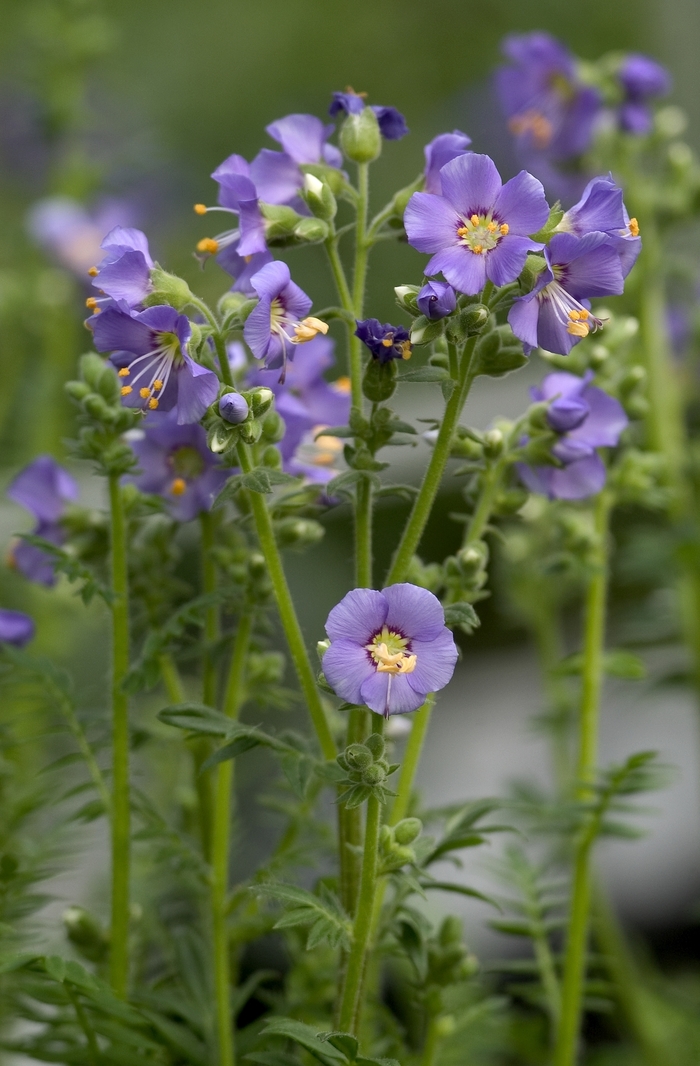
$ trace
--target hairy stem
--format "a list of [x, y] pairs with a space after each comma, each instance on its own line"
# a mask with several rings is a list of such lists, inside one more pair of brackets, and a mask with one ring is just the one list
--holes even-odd
[[367, 478], [363, 478], [357, 483], [355, 514], [355, 579], [356, 587], [372, 588], [373, 567], [372, 538], [372, 517], [373, 495], [371, 482]]
[[505, 456], [485, 470], [481, 491], [473, 514], [466, 528], [463, 547], [468, 547], [481, 539], [490, 519], [496, 498], [501, 486], [502, 480], [507, 468], [507, 460]]
[[219, 324], [215, 315], [204, 301], [192, 295], [189, 302], [201, 312], [212, 329], [212, 337], [217, 355], [222, 379], [226, 385], [234, 386], [225, 343]]

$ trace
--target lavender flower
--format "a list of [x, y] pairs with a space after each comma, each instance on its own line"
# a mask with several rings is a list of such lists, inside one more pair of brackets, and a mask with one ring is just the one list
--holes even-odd
[[[398, 140], [405, 136], [409, 131], [403, 115], [394, 107], [372, 105], [370, 108], [376, 116], [382, 136], [389, 140]], [[365, 109], [365, 93], [356, 93], [349, 88], [342, 92], [334, 92], [332, 101], [329, 107], [329, 114], [333, 117], [340, 113], [344, 113], [348, 115], [359, 114]]]
[[662, 66], [644, 55], [632, 54], [627, 56], [617, 72], [617, 76], [624, 93], [624, 99], [618, 110], [618, 120], [622, 130], [637, 135], [647, 134], [652, 128], [652, 113], [647, 101], [668, 94], [671, 88], [671, 78], [669, 72]]
[[625, 288], [619, 254], [610, 239], [603, 233], [591, 233], [579, 238], [570, 233], [556, 234], [545, 251], [546, 267], [539, 275], [533, 291], [515, 301], [510, 310], [508, 320], [516, 336], [523, 342], [526, 353], [538, 346], [548, 351], [566, 355], [577, 342], [602, 327], [604, 323], [590, 312], [589, 298], [620, 294]]
[[547, 414], [548, 425], [560, 436], [552, 449], [553, 456], [562, 463], [562, 467], [517, 464], [518, 473], [525, 486], [531, 491], [545, 495], [552, 499], [582, 499], [600, 492], [606, 481], [606, 468], [595, 448], [616, 446], [629, 421], [620, 403], [602, 390], [589, 384], [594, 375], [589, 370], [583, 378], [562, 371], [548, 375], [540, 386], [530, 389], [533, 401], [552, 401]]
[[129, 224], [133, 212], [129, 205], [121, 201], [108, 199], [98, 204], [93, 211], [89, 211], [79, 201], [67, 196], [50, 196], [37, 201], [30, 210], [27, 217], [27, 227], [31, 236], [62, 265], [84, 280], [88, 271], [100, 257], [101, 245], [104, 235], [116, 227]]
[[242, 156], [231, 155], [210, 175], [219, 184], [218, 207], [208, 207], [203, 204], [195, 204], [195, 212], [200, 215], [215, 211], [231, 214], [237, 217], [237, 225], [212, 237], [205, 237], [197, 243], [197, 251], [205, 256], [228, 253], [230, 266], [237, 262], [229, 256], [244, 258], [268, 254], [265, 239], [265, 222], [260, 210], [258, 190], [250, 175], [250, 166]]
[[546, 33], [534, 32], [529, 34], [508, 36], [502, 44], [502, 53], [512, 62], [496, 71], [496, 86], [502, 108], [511, 131], [525, 150], [544, 152], [552, 159], [560, 161], [582, 154], [590, 146], [595, 122], [603, 105], [597, 89], [582, 83], [577, 73], [575, 58], [564, 45]]
[[[155, 264], [150, 255], [147, 238], [143, 232], [137, 229], [117, 226], [108, 233], [100, 245], [106, 253], [99, 266], [91, 268], [89, 272], [93, 277], [93, 286], [113, 300], [121, 302], [132, 308], [139, 306], [152, 291], [151, 272]], [[87, 306], [100, 307], [100, 301], [94, 298]]]
[[327, 143], [328, 139], [335, 131], [334, 124], [324, 124], [318, 117], [308, 114], [291, 114], [268, 125], [265, 130], [272, 138], [280, 143], [284, 151], [297, 165], [325, 163], [338, 169], [342, 164], [342, 154], [338, 148]]
[[176, 408], [178, 424], [197, 422], [218, 395], [218, 378], [214, 373], [194, 361], [188, 354], [187, 347], [191, 332], [189, 320], [168, 305], [158, 305], [139, 312], [127, 312], [115, 306], [109, 307], [90, 321], [97, 351], [112, 353], [110, 357], [124, 383], [121, 390], [123, 404], [127, 406], [166, 411]]
[[173, 411], [167, 414], [150, 415], [142, 429], [132, 431], [128, 436], [129, 442], [139, 462], [140, 474], [128, 476], [126, 480], [135, 484], [141, 491], [158, 495], [164, 498], [171, 514], [177, 521], [184, 522], [192, 520], [199, 514], [210, 510], [214, 499], [232, 472], [221, 466], [219, 459], [208, 448], [205, 430], [198, 424], [178, 425]]
[[594, 231], [607, 234], [619, 253], [624, 277], [628, 275], [641, 250], [641, 240], [636, 218], [630, 218], [624, 204], [622, 189], [609, 177], [596, 177], [587, 184], [579, 201], [565, 213], [557, 227], [557, 232], [568, 232], [580, 237]]
[[443, 166], [454, 158], [465, 153], [472, 140], [465, 134], [458, 130], [452, 132], [439, 135], [432, 140], [424, 149], [425, 161], [425, 167], [424, 171], [426, 192], [439, 195], [443, 192], [440, 177], [440, 171]]
[[293, 360], [294, 346], [311, 340], [320, 333], [327, 333], [327, 324], [313, 317], [307, 317], [313, 301], [291, 279], [290, 271], [286, 264], [275, 261], [264, 266], [251, 280], [251, 285], [259, 297], [259, 302], [247, 318], [244, 329], [244, 338], [256, 358], [265, 360], [266, 368], [282, 368], [280, 382], [284, 382], [288, 360]]
[[542, 245], [531, 240], [528, 235], [539, 230], [549, 217], [549, 210], [541, 183], [529, 173], [522, 171], [504, 185], [494, 163], [488, 156], [468, 153], [451, 160], [441, 170], [442, 195], [415, 192], [407, 205], [404, 221], [409, 241], [417, 250], [433, 254], [425, 272], [431, 276], [441, 271], [449, 283], [460, 292], [473, 296], [482, 290], [487, 279], [499, 287], [515, 280], [523, 268], [528, 251], [541, 249]]
[[31, 617], [23, 613], [7, 609], [0, 609], [0, 643], [7, 643], [21, 648], [35, 636], [35, 625]]
[[456, 294], [449, 284], [438, 281], [429, 281], [420, 290], [416, 299], [417, 305], [423, 315], [434, 321], [439, 320], [451, 314], [456, 308]]
[[375, 359], [382, 363], [386, 363], [393, 359], [410, 359], [412, 352], [409, 332], [405, 327], [388, 324], [382, 324], [376, 319], [368, 319], [356, 322], [355, 335], [363, 342], [370, 351]]
[[[65, 541], [66, 534], [61, 521], [67, 505], [76, 501], [79, 493], [77, 484], [70, 474], [50, 456], [44, 455], [37, 458], [21, 471], [10, 484], [7, 494], [10, 499], [24, 507], [35, 517], [36, 524], [32, 534], [59, 546]], [[25, 542], [20, 542], [10, 550], [10, 563], [30, 580], [49, 586], [55, 583], [55, 565], [51, 556], [40, 548]]]
[[241, 424], [248, 416], [250, 412], [247, 402], [241, 394], [233, 392], [229, 392], [220, 398], [218, 407], [221, 417], [226, 421], [235, 425]]
[[438, 599], [427, 590], [408, 583], [400, 583], [378, 591], [367, 589], [353, 589], [330, 611], [325, 628], [331, 643], [323, 658], [323, 669], [326, 679], [339, 697], [353, 704], [365, 704], [374, 711], [385, 716], [410, 712], [420, 707], [429, 693], [445, 687], [452, 677], [458, 655], [452, 634], [445, 626], [443, 609]]
[[251, 284], [252, 277], [261, 270], [263, 266], [273, 262], [273, 254], [267, 251], [246, 256], [239, 254], [237, 242], [232, 242], [221, 249], [216, 257], [218, 264], [235, 279], [230, 291], [239, 292], [249, 297], [255, 297], [256, 293]]

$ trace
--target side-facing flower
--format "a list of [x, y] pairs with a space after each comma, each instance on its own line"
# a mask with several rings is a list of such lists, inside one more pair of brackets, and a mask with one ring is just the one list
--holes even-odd
[[559, 437], [552, 449], [552, 453], [562, 466], [533, 466], [517, 464], [518, 475], [529, 490], [553, 498], [574, 500], [586, 498], [601, 491], [606, 481], [606, 468], [596, 449], [602, 447], [615, 447], [629, 421], [619, 402], [602, 390], [589, 384], [593, 376], [589, 370], [583, 378], [562, 371], [548, 375], [539, 386], [530, 389], [533, 401], [551, 401], [547, 414], [548, 425]]
[[[108, 233], [100, 245], [106, 253], [98, 267], [91, 268], [89, 272], [93, 277], [93, 286], [112, 300], [121, 302], [132, 308], [139, 306], [153, 290], [151, 271], [155, 265], [150, 253], [147, 239], [144, 233], [137, 229], [117, 226]], [[99, 309], [100, 300], [94, 299], [90, 305]]]
[[[67, 505], [76, 501], [79, 494], [78, 485], [69, 473], [50, 456], [43, 455], [34, 460], [13, 479], [7, 491], [8, 498], [29, 510], [37, 522], [31, 533], [59, 547], [65, 540], [65, 531], [61, 521]], [[37, 546], [21, 541], [10, 550], [9, 562], [30, 580], [49, 586], [55, 583], [55, 566], [51, 556]]]
[[258, 303], [245, 321], [244, 338], [256, 358], [265, 360], [266, 368], [282, 368], [280, 382], [284, 383], [287, 361], [292, 361], [296, 345], [310, 341], [317, 335], [328, 331], [328, 324], [307, 315], [313, 301], [292, 281], [288, 266], [284, 263], [276, 261], [265, 265], [251, 280], [251, 285], [259, 298]]
[[550, 213], [541, 182], [523, 170], [504, 185], [493, 161], [486, 155], [467, 153], [450, 160], [440, 171], [442, 194], [414, 193], [407, 206], [404, 221], [409, 242], [417, 250], [433, 254], [425, 272], [431, 276], [440, 272], [455, 289], [468, 295], [475, 295], [483, 289], [487, 279], [499, 287], [515, 280], [523, 268], [528, 252], [543, 248], [529, 237], [544, 225]]
[[31, 236], [62, 265], [84, 280], [89, 270], [101, 257], [102, 241], [105, 234], [110, 232], [117, 226], [127, 226], [132, 219], [133, 211], [129, 204], [119, 200], [107, 199], [97, 204], [93, 210], [89, 210], [81, 203], [70, 196], [51, 196], [42, 199], [33, 204], [27, 216], [27, 227]]
[[313, 164], [324, 162], [330, 166], [338, 168], [342, 165], [342, 154], [338, 148], [328, 143], [328, 139], [335, 131], [334, 124], [325, 124], [316, 116], [309, 114], [292, 114], [275, 121], [266, 127], [266, 131], [272, 138], [280, 143], [284, 152], [298, 165]]
[[624, 99], [618, 110], [618, 119], [621, 129], [632, 134], [641, 135], [648, 133], [652, 126], [653, 117], [648, 101], [668, 94], [671, 88], [671, 78], [669, 73], [663, 66], [646, 56], [638, 54], [630, 54], [625, 59], [616, 74], [624, 92]]
[[465, 153], [471, 143], [471, 138], [457, 129], [451, 133], [447, 133], [436, 136], [424, 149], [425, 163], [424, 173], [425, 181], [425, 191], [429, 193], [442, 194], [442, 187], [440, 177], [440, 171], [443, 166], [454, 158]]
[[367, 589], [353, 589], [331, 611], [326, 622], [326, 632], [331, 643], [323, 658], [323, 671], [328, 682], [340, 698], [354, 704], [365, 704], [374, 711], [385, 716], [410, 712], [419, 708], [428, 694], [447, 686], [453, 674], [458, 654], [452, 634], [445, 624], [443, 607], [430, 591], [408, 583], [400, 583], [378, 591]]
[[[208, 207], [202, 204], [195, 204], [195, 212], [200, 215], [212, 212], [223, 212], [237, 217], [237, 224], [213, 237], [205, 237], [198, 242], [197, 251], [204, 257], [211, 255], [247, 258], [268, 253], [265, 238], [265, 223], [259, 207], [259, 193], [250, 175], [250, 166], [244, 158], [234, 154], [227, 158], [210, 176], [219, 184], [218, 206]], [[221, 265], [228, 269], [224, 262], [220, 258]], [[230, 258], [230, 265], [234, 265], [235, 260]]]
[[35, 624], [31, 617], [21, 612], [0, 608], [0, 643], [12, 644], [17, 647], [22, 647], [30, 641], [35, 636]]
[[178, 424], [197, 422], [218, 394], [218, 378], [214, 373], [193, 360], [188, 353], [187, 347], [191, 333], [190, 321], [169, 305], [158, 305], [139, 312], [132, 312], [113, 306], [91, 320], [95, 345], [98, 351], [108, 353], [122, 380], [122, 402], [127, 406], [151, 410], [169, 411], [176, 408]]
[[516, 336], [523, 342], [526, 353], [536, 347], [565, 356], [579, 340], [603, 326], [603, 322], [591, 313], [589, 302], [591, 298], [623, 293], [624, 281], [619, 255], [613, 243], [604, 233], [590, 233], [580, 238], [569, 233], [555, 235], [545, 250], [546, 267], [540, 274], [532, 291], [514, 302], [509, 312], [508, 320]]
[[624, 203], [622, 190], [610, 176], [593, 178], [585, 188], [579, 201], [571, 208], [565, 212], [557, 227], [557, 232], [568, 232], [580, 237], [594, 231], [605, 233], [610, 237], [619, 253], [624, 277], [628, 275], [641, 250], [641, 240], [639, 226], [635, 218], [630, 219]]
[[377, 359], [382, 363], [386, 363], [393, 359], [410, 359], [412, 352], [409, 330], [402, 326], [395, 326], [387, 323], [383, 324], [373, 318], [356, 322], [355, 334], [366, 346], [372, 354], [373, 358]]
[[[376, 116], [381, 134], [386, 140], [398, 140], [405, 136], [409, 131], [403, 115], [394, 107], [371, 105], [370, 108]], [[350, 115], [361, 113], [365, 108], [365, 93], [357, 93], [348, 87], [344, 92], [334, 92], [332, 101], [329, 107], [329, 113], [333, 118], [338, 114], [343, 113]]]
[[437, 321], [451, 314], [456, 308], [456, 295], [453, 289], [449, 284], [435, 280], [427, 282], [417, 294], [416, 303], [422, 314], [431, 320]]
[[501, 105], [511, 131], [525, 151], [546, 152], [550, 158], [560, 161], [583, 153], [590, 145], [596, 120], [602, 107], [601, 97], [597, 89], [583, 84], [578, 75], [575, 58], [565, 46], [547, 33], [535, 32], [527, 34], [507, 36], [502, 44], [502, 53], [511, 62], [496, 72], [496, 86]]
[[173, 411], [167, 414], [149, 415], [142, 428], [130, 432], [127, 438], [138, 461], [140, 470], [137, 474], [128, 476], [125, 480], [134, 483], [141, 491], [161, 496], [166, 502], [169, 511], [177, 521], [186, 522], [211, 509], [213, 501], [232, 471], [221, 466], [220, 460], [208, 448], [205, 430], [198, 424], [181, 425], [176, 422]]

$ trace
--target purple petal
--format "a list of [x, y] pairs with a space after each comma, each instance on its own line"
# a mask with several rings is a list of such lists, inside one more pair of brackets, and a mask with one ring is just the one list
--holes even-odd
[[469, 295], [475, 295], [483, 289], [486, 281], [486, 256], [472, 253], [469, 249], [461, 246], [446, 249], [434, 255], [425, 268], [426, 275], [433, 275], [441, 272], [449, 283], [459, 292]]
[[616, 446], [622, 433], [629, 421], [619, 401], [602, 390], [593, 386], [587, 386], [580, 396], [589, 405], [589, 415], [581, 425], [569, 433], [569, 438], [589, 444], [593, 447]]
[[602, 233], [590, 233], [580, 238], [569, 233], [555, 234], [546, 250], [545, 255], [549, 265], [556, 264], [564, 268], [559, 273], [559, 281], [565, 289], [578, 299], [621, 294], [624, 288], [624, 282], [620, 260], [615, 244], [615, 240]]
[[562, 232], [571, 232], [578, 236], [582, 236], [589, 232], [597, 231], [606, 233], [625, 229], [626, 223], [624, 216], [623, 192], [610, 178], [596, 177], [588, 183], [578, 203], [566, 212], [559, 225]]
[[37, 458], [16, 475], [7, 490], [7, 496], [16, 503], [28, 509], [39, 522], [55, 523], [64, 512], [66, 503], [77, 500], [79, 493], [77, 482], [51, 456], [45, 455]]
[[485, 257], [486, 263], [486, 274], [495, 286], [501, 286], [516, 280], [524, 266], [528, 252], [541, 249], [542, 245], [532, 241], [527, 237], [515, 235], [508, 235], [501, 238], [495, 248], [488, 252]]
[[270, 318], [271, 310], [271, 296], [260, 297], [259, 302], [249, 315], [245, 323], [243, 332], [245, 341], [255, 357], [259, 359], [265, 358], [269, 351], [272, 339]]
[[410, 132], [403, 115], [394, 107], [378, 106], [373, 105], [371, 108], [377, 118], [381, 134], [385, 139], [392, 140], [397, 140], [402, 138]]
[[541, 466], [533, 467], [527, 464], [521, 463], [516, 463], [515, 466], [520, 480], [529, 491], [552, 498], [551, 485], [551, 475], [555, 468], [550, 466]]
[[361, 693], [363, 683], [377, 673], [368, 652], [354, 640], [342, 638], [334, 641], [323, 656], [322, 667], [325, 677], [338, 696], [351, 703], [360, 704], [364, 702]]
[[303, 177], [296, 163], [288, 154], [266, 149], [262, 149], [250, 164], [250, 175], [254, 183], [259, 198], [264, 202], [277, 205], [287, 204], [295, 198], [303, 183]]
[[413, 672], [406, 675], [409, 685], [418, 693], [434, 692], [446, 686], [452, 678], [458, 657], [458, 650], [451, 631], [444, 626], [438, 636], [432, 640], [411, 640], [410, 652], [417, 655], [416, 665]]
[[528, 235], [536, 232], [544, 226], [549, 216], [549, 208], [541, 182], [526, 171], [523, 170], [502, 187], [494, 203], [493, 212], [495, 220], [508, 224], [511, 234]]
[[538, 390], [538, 399], [549, 400], [559, 397], [576, 399], [580, 397], [591, 377], [590, 373], [583, 377], [564, 371], [552, 373], [546, 376], [541, 383]]
[[342, 153], [335, 145], [325, 144], [322, 153], [324, 162], [333, 167], [339, 169], [342, 167], [343, 159]]
[[502, 180], [494, 163], [489, 156], [472, 153], [467, 153], [451, 160], [440, 171], [442, 194], [460, 213], [468, 217], [472, 214], [488, 214], [502, 188]]
[[567, 355], [580, 338], [576, 337], [568, 332], [568, 322], [561, 319], [557, 310], [545, 290], [545, 294], [539, 303], [538, 330], [538, 345], [546, 351]]
[[442, 189], [440, 177], [440, 169], [451, 160], [464, 153], [472, 140], [466, 135], [457, 129], [452, 132], [439, 135], [432, 140], [424, 149], [425, 161], [425, 192], [441, 195]]
[[265, 236], [265, 222], [259, 208], [258, 199], [241, 200], [239, 206], [239, 215], [240, 237], [237, 248], [238, 255], [245, 257], [261, 254], [267, 251]]
[[325, 625], [327, 635], [333, 641], [343, 638], [353, 641], [362, 646], [370, 642], [373, 637], [381, 631], [387, 617], [388, 605], [385, 595], [375, 590], [359, 588], [350, 591], [330, 612]]
[[291, 277], [288, 265], [280, 261], [273, 261], [265, 266], [250, 279], [252, 287], [261, 299], [266, 298], [270, 300], [278, 296], [283, 289], [290, 283]]
[[279, 295], [281, 300], [288, 315], [295, 321], [300, 321], [308, 315], [312, 305], [312, 301], [304, 291], [294, 282], [290, 281], [283, 289]]
[[593, 455], [572, 463], [562, 469], [552, 468], [550, 479], [550, 494], [556, 498], [572, 500], [583, 499], [596, 494], [601, 491], [605, 484], [606, 478], [606, 468], [599, 455]]
[[116, 300], [125, 300], [130, 307], [141, 303], [153, 288], [151, 281], [149, 264], [141, 251], [127, 251], [115, 261], [101, 267], [97, 276], [93, 281], [94, 286]]
[[177, 420], [179, 425], [198, 422], [202, 417], [207, 409], [216, 399], [218, 394], [219, 380], [216, 374], [197, 363], [188, 356], [184, 356], [184, 365], [177, 369]]
[[140, 252], [150, 269], [155, 265], [150, 255], [147, 237], [141, 230], [129, 227], [115, 226], [107, 235], [102, 242], [101, 246], [108, 254], [106, 258], [113, 261], [124, 252], [130, 250]]
[[94, 318], [93, 337], [95, 346], [99, 352], [126, 351], [138, 355], [144, 355], [153, 349], [153, 332], [147, 323], [113, 308], [109, 308]]
[[443, 197], [427, 193], [414, 193], [409, 200], [404, 216], [404, 223], [410, 244], [420, 252], [435, 253], [448, 246], [458, 246], [457, 229], [460, 224], [460, 219], [452, 206]]
[[[55, 562], [49, 554], [35, 545], [20, 541], [10, 552], [10, 564], [28, 580], [51, 588], [56, 582]], [[36, 535], [45, 535], [37, 530]]]
[[514, 301], [508, 315], [508, 321], [516, 337], [529, 347], [534, 348], [538, 347], [538, 322], [540, 308], [534, 292]]
[[410, 639], [414, 638], [425, 641], [431, 641], [441, 633], [445, 625], [443, 608], [439, 600], [428, 590], [407, 582], [403, 582], [388, 587], [382, 590], [382, 595], [388, 603], [388, 611], [386, 617], [386, 624], [389, 629], [397, 632]]
[[326, 128], [323, 122], [315, 116], [308, 114], [291, 114], [268, 125], [265, 130], [270, 136], [281, 144], [284, 151], [289, 156], [298, 164], [310, 164], [317, 163], [321, 160], [322, 147], [326, 133]]
[[415, 692], [408, 683], [408, 675], [395, 675], [384, 673], [376, 672], [361, 685], [361, 700], [375, 712], [384, 715], [402, 714], [416, 710], [424, 703], [427, 692], [420, 694]]
[[0, 642], [9, 643], [21, 648], [35, 636], [35, 626], [33, 620], [27, 615], [23, 613], [6, 609], [0, 609]]

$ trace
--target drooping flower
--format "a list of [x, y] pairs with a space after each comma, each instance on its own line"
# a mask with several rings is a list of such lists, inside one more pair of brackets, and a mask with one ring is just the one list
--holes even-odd
[[530, 389], [533, 401], [551, 401], [547, 414], [547, 421], [551, 429], [560, 436], [552, 448], [552, 454], [563, 466], [530, 466], [526, 464], [516, 464], [520, 479], [530, 491], [545, 495], [552, 499], [583, 499], [599, 492], [605, 486], [606, 468], [596, 449], [602, 447], [615, 447], [629, 421], [619, 402], [602, 390], [590, 384], [593, 374], [589, 370], [583, 378], [562, 371], [548, 375], [539, 386]]
[[[99, 266], [91, 268], [89, 272], [93, 277], [93, 286], [112, 300], [123, 303], [132, 308], [139, 306], [152, 291], [151, 272], [155, 264], [151, 257], [146, 236], [138, 229], [117, 226], [107, 234], [100, 246], [106, 253]], [[94, 298], [88, 306], [100, 308], [100, 301]]]
[[198, 424], [178, 425], [173, 413], [149, 415], [142, 428], [130, 432], [127, 437], [139, 463], [139, 472], [126, 478], [144, 492], [159, 495], [166, 501], [169, 511], [177, 521], [186, 522], [211, 509], [212, 503], [231, 473], [209, 449], [205, 430]]
[[176, 408], [178, 425], [198, 421], [218, 394], [218, 378], [214, 373], [193, 360], [188, 353], [187, 347], [191, 333], [190, 321], [169, 305], [157, 305], [138, 312], [128, 312], [115, 306], [109, 307], [91, 321], [97, 351], [111, 353], [110, 360], [117, 369], [122, 380], [122, 402], [127, 406], [151, 410], [169, 411]]
[[[77, 500], [79, 493], [78, 486], [73, 477], [50, 456], [43, 455], [34, 460], [13, 479], [7, 491], [8, 498], [28, 509], [37, 521], [32, 534], [58, 546], [65, 541], [66, 533], [61, 521], [67, 506]], [[51, 556], [37, 546], [21, 541], [11, 549], [9, 557], [10, 563], [30, 580], [49, 586], [55, 583], [55, 565]]]
[[293, 360], [296, 345], [308, 342], [320, 333], [328, 332], [328, 324], [307, 315], [313, 301], [291, 279], [289, 268], [285, 263], [275, 261], [264, 266], [251, 280], [252, 287], [259, 297], [259, 302], [247, 318], [244, 329], [244, 338], [256, 358], [265, 360], [266, 368], [282, 368], [280, 383], [284, 382], [288, 360]]
[[431, 276], [440, 272], [455, 289], [468, 295], [475, 295], [483, 289], [487, 279], [499, 287], [515, 280], [523, 268], [528, 252], [541, 249], [542, 245], [530, 239], [529, 234], [537, 232], [547, 221], [549, 210], [541, 183], [529, 173], [522, 171], [504, 185], [493, 161], [486, 155], [467, 153], [450, 160], [440, 171], [442, 194], [414, 193], [407, 206], [404, 221], [409, 242], [416, 250], [433, 254], [425, 272]]
[[607, 234], [619, 252], [624, 278], [628, 275], [641, 250], [641, 240], [639, 226], [635, 218], [630, 219], [623, 200], [623, 192], [610, 175], [606, 177], [596, 177], [587, 184], [579, 201], [565, 213], [557, 227], [557, 232], [568, 232], [580, 237], [595, 231]]
[[528, 34], [507, 36], [502, 44], [502, 53], [511, 62], [496, 72], [496, 86], [502, 109], [508, 121], [509, 128], [523, 149], [547, 154], [553, 160], [562, 161], [585, 152], [591, 143], [595, 122], [603, 104], [597, 89], [584, 84], [579, 77], [575, 58], [565, 46], [547, 33], [534, 32]]
[[451, 133], [447, 133], [436, 136], [424, 149], [425, 161], [424, 175], [425, 179], [425, 191], [439, 195], [443, 192], [440, 177], [440, 170], [448, 162], [467, 151], [472, 139], [457, 129]]
[[540, 273], [532, 291], [514, 302], [509, 312], [508, 320], [516, 336], [523, 342], [526, 352], [538, 347], [566, 356], [577, 342], [603, 326], [603, 322], [591, 313], [589, 299], [596, 297], [622, 294], [624, 282], [620, 258], [613, 242], [603, 233], [591, 233], [579, 238], [570, 233], [555, 234], [545, 251], [546, 268]]
[[366, 346], [371, 352], [373, 357], [382, 363], [386, 363], [393, 359], [410, 359], [412, 352], [409, 330], [402, 326], [396, 326], [387, 323], [383, 324], [376, 319], [357, 321], [355, 334]]
[[25, 645], [35, 636], [35, 624], [31, 617], [21, 612], [0, 608], [0, 643], [8, 643], [20, 648]]
[[[370, 109], [376, 115], [382, 137], [389, 140], [398, 140], [405, 136], [409, 131], [403, 115], [394, 107], [372, 105]], [[342, 92], [334, 92], [332, 101], [329, 107], [329, 114], [334, 117], [341, 112], [349, 115], [361, 113], [365, 108], [365, 93], [356, 93], [349, 88]]]
[[456, 294], [449, 284], [435, 280], [427, 282], [417, 294], [416, 303], [422, 314], [431, 320], [437, 321], [451, 314], [456, 308]]
[[649, 101], [668, 94], [671, 88], [671, 78], [669, 73], [663, 66], [646, 56], [638, 54], [629, 54], [616, 73], [624, 93], [624, 99], [618, 109], [618, 120], [622, 130], [637, 135], [643, 135], [650, 131], [653, 119]]
[[400, 583], [378, 591], [358, 588], [351, 591], [330, 611], [325, 628], [331, 643], [323, 658], [323, 669], [326, 679], [339, 697], [353, 704], [365, 704], [372, 710], [387, 717], [416, 710], [425, 702], [427, 694], [445, 687], [452, 677], [458, 655], [452, 634], [445, 626], [444, 611], [438, 599], [427, 590], [408, 583]]
[[68, 196], [50, 196], [37, 201], [30, 210], [27, 217], [27, 227], [34, 240], [45, 249], [62, 265], [74, 273], [82, 280], [86, 280], [89, 269], [101, 258], [103, 236], [118, 226], [128, 226], [132, 219], [133, 210], [127, 202], [111, 199], [101, 201], [91, 212], [77, 200]]

